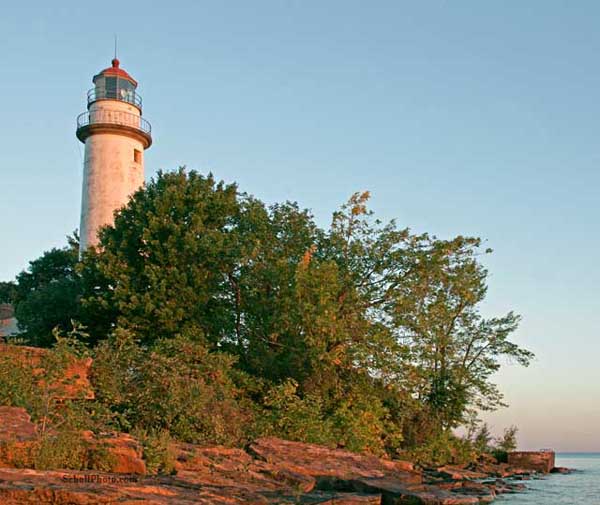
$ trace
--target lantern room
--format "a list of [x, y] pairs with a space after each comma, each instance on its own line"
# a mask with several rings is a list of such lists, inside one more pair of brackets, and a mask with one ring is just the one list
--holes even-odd
[[137, 83], [124, 69], [120, 68], [120, 61], [115, 57], [112, 61], [112, 66], [105, 69], [93, 77], [94, 88], [88, 91], [88, 108], [93, 103], [97, 101], [106, 99], [123, 101], [135, 106], [141, 110], [142, 106], [142, 101], [140, 96], [136, 93]]

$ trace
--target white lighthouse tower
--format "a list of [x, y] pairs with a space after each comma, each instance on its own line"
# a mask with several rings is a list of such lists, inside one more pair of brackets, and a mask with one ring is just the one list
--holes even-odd
[[119, 65], [119, 60], [114, 58], [111, 66], [93, 77], [94, 88], [87, 92], [87, 112], [78, 115], [76, 137], [85, 144], [85, 150], [80, 231], [80, 251], [98, 244], [98, 231], [102, 226], [113, 223], [114, 212], [124, 206], [132, 194], [144, 184], [144, 152], [152, 143], [150, 123], [142, 117], [142, 99], [136, 92], [137, 82], [124, 70]]

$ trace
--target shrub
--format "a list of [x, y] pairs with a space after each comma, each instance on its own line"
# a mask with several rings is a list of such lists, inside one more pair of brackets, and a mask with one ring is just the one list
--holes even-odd
[[200, 340], [181, 335], [171, 339], [159, 339], [149, 348], [140, 346], [129, 331], [119, 330], [108, 339], [97, 347], [92, 376], [99, 402], [112, 411], [120, 428], [126, 431], [137, 429], [159, 432], [165, 430], [178, 440], [193, 443], [213, 443], [231, 445], [243, 443], [246, 439], [253, 411], [240, 395], [233, 380], [231, 371], [236, 359], [226, 354], [208, 351]]
[[291, 440], [328, 445], [335, 445], [335, 438], [331, 421], [324, 418], [322, 401], [319, 397], [311, 395], [301, 398], [297, 391], [298, 383], [292, 379], [288, 379], [284, 383], [271, 387], [264, 398], [264, 409], [259, 421], [259, 432], [265, 436], [276, 436]]
[[142, 429], [137, 429], [133, 431], [133, 435], [139, 440], [143, 447], [143, 457], [146, 463], [148, 473], [155, 474], [174, 474], [176, 457], [172, 448], [172, 438], [167, 430], [154, 431], [150, 431]]
[[404, 456], [422, 466], [427, 467], [434, 467], [449, 464], [466, 464], [476, 460], [477, 453], [472, 444], [468, 439], [455, 436], [451, 431], [447, 430], [433, 437], [426, 443], [419, 447], [405, 453]]

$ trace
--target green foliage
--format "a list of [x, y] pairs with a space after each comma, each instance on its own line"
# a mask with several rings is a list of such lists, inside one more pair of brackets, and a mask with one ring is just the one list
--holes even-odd
[[16, 287], [15, 282], [6, 282], [0, 281], [0, 303], [13, 303], [15, 295]]
[[402, 438], [396, 426], [389, 422], [389, 412], [382, 404], [381, 400], [375, 396], [371, 397], [359, 394], [351, 395], [339, 401], [331, 416], [334, 429], [333, 432], [338, 445], [352, 451], [361, 452], [367, 452], [381, 456], [385, 454], [386, 449], [390, 450], [398, 446]]
[[467, 464], [475, 461], [478, 453], [468, 439], [455, 436], [449, 430], [445, 430], [432, 437], [424, 444], [404, 454], [404, 456], [418, 464], [425, 467], [433, 467], [442, 466], [448, 464]]
[[62, 334], [56, 329], [54, 336], [56, 342], [52, 350], [46, 351], [39, 355], [17, 345], [6, 345], [0, 359], [0, 404], [10, 406], [25, 408], [31, 415], [33, 420], [40, 423], [40, 435], [44, 436], [51, 428], [63, 427], [89, 429], [94, 419], [86, 409], [94, 406], [81, 404], [77, 398], [72, 398], [68, 391], [73, 379], [65, 379], [65, 369], [76, 360], [87, 356], [87, 350], [82, 340], [86, 336], [79, 327], [75, 326], [69, 333]]
[[15, 363], [14, 355], [10, 352], [7, 352], [10, 347], [7, 348], [0, 355], [0, 405], [19, 407], [23, 407], [29, 412], [35, 411], [39, 409], [39, 396], [36, 384], [32, 379], [33, 375], [33, 367], [27, 363]]
[[495, 439], [493, 448], [492, 449], [492, 453], [499, 462], [507, 462], [508, 458], [508, 453], [517, 449], [517, 436], [518, 428], [513, 425], [504, 430], [503, 435]]
[[148, 473], [153, 474], [172, 474], [176, 473], [175, 466], [176, 458], [172, 446], [172, 438], [168, 430], [150, 431], [138, 428], [133, 431], [135, 438], [140, 441], [143, 447], [143, 455]]
[[471, 441], [474, 449], [480, 454], [487, 453], [492, 455], [499, 462], [506, 463], [508, 458], [508, 453], [517, 449], [517, 440], [516, 436], [518, 431], [517, 427], [513, 425], [505, 429], [502, 436], [493, 438], [487, 423], [482, 423], [475, 417], [473, 417], [467, 434], [466, 439]]
[[33, 455], [33, 467], [39, 470], [66, 469], [82, 470], [87, 469], [87, 459], [88, 449], [86, 444], [78, 433], [70, 431], [60, 431], [57, 435], [51, 436], [47, 435], [43, 436], [35, 447]]
[[495, 442], [495, 447], [499, 450], [506, 452], [514, 451], [517, 447], [517, 436], [518, 428], [513, 425], [504, 430], [502, 437], [498, 438]]
[[265, 436], [278, 436], [291, 440], [322, 444], [331, 446], [336, 444], [333, 432], [332, 421], [326, 420], [322, 401], [319, 397], [311, 395], [302, 398], [297, 394], [298, 383], [291, 378], [283, 383], [270, 389], [264, 399], [265, 412], [258, 419], [260, 433]]
[[[503, 405], [502, 395], [491, 379], [504, 360], [527, 366], [534, 355], [510, 340], [521, 319], [513, 313], [485, 319], [479, 311], [487, 291], [487, 272], [479, 259], [488, 252], [480, 239], [460, 236], [446, 240], [379, 222], [368, 209], [369, 192], [357, 193], [335, 214], [328, 230], [317, 227], [311, 214], [293, 202], [269, 206], [212, 177], [181, 169], [172, 173], [159, 173], [117, 213], [114, 225], [101, 230], [99, 249], [87, 251], [80, 263], [74, 240], [67, 249], [49, 251], [18, 276], [15, 287], [2, 285], [0, 296], [14, 300], [25, 337], [35, 345], [51, 345], [55, 326], [63, 336], [74, 319], [86, 325], [85, 336], [79, 328], [67, 343], [57, 340], [56, 359], [61, 356], [61, 345], [71, 353], [86, 353], [85, 345], [75, 348], [75, 341], [85, 341], [94, 355], [93, 383], [98, 397], [89, 422], [146, 433], [148, 458], [157, 460], [156, 471], [168, 471], [160, 456], [166, 437], [198, 443], [242, 444], [256, 434], [268, 434], [383, 454], [414, 449], [416, 457], [433, 461], [466, 460], [471, 457], [471, 443], [449, 435], [475, 410], [493, 410]], [[52, 390], [33, 394], [18, 373], [1, 379], [0, 400], [26, 406], [36, 417], [56, 424]], [[78, 425], [79, 414], [66, 424]], [[489, 447], [489, 434], [479, 445]]]
[[257, 421], [260, 435], [283, 437], [287, 439], [344, 448], [354, 451], [383, 455], [387, 451], [393, 453], [399, 448], [402, 437], [399, 429], [391, 422], [389, 412], [378, 398], [365, 394], [361, 395], [360, 391], [351, 392], [342, 400], [330, 402], [328, 406], [323, 398], [315, 394], [308, 394], [301, 398], [298, 390], [299, 384], [291, 378], [283, 383], [270, 389], [264, 399], [264, 409]]
[[[114, 326], [125, 328], [145, 346], [183, 334], [201, 335], [208, 355], [225, 351], [237, 357], [237, 368], [275, 387], [266, 397], [268, 402], [291, 395], [289, 409], [297, 409], [307, 425], [303, 434], [276, 405], [264, 404], [273, 413], [273, 423], [288, 436], [315, 439], [313, 425], [321, 423], [325, 439], [330, 425], [357, 434], [365, 431], [354, 423], [363, 418], [370, 436], [338, 437], [342, 444], [375, 450], [398, 445], [410, 417], [428, 423], [427, 437], [461, 424], [470, 408], [493, 409], [502, 405], [502, 397], [490, 378], [505, 357], [526, 366], [533, 355], [507, 339], [520, 321], [514, 314], [486, 320], [477, 311], [486, 293], [486, 271], [479, 262], [481, 240], [462, 237], [443, 240], [398, 229], [394, 222], [383, 225], [367, 210], [368, 193], [356, 193], [334, 217], [330, 231], [319, 230], [308, 213], [289, 203], [269, 208], [229, 186], [193, 172], [161, 174], [136, 195], [101, 237], [102, 252], [89, 254], [84, 262], [85, 306], [106, 322], [106, 331]], [[416, 399], [408, 415], [389, 408], [398, 406], [391, 396]], [[358, 399], [347, 406], [349, 392]], [[377, 432], [379, 443], [367, 442]], [[261, 398], [250, 394], [260, 404]]]
[[119, 330], [96, 348], [92, 379], [97, 395], [98, 402], [113, 412], [115, 420], [121, 429], [166, 430], [175, 438], [188, 442], [198, 443], [239, 444], [246, 440], [247, 427], [251, 419], [251, 409], [239, 396], [229, 371], [234, 364], [235, 359], [223, 353], [209, 353], [202, 342], [186, 336], [178, 336], [171, 339], [159, 339], [149, 348], [141, 347], [127, 330]]
[[62, 249], [53, 249], [45, 253], [39, 258], [31, 262], [28, 270], [20, 273], [11, 288], [10, 300], [15, 306], [15, 312], [21, 331], [20, 336], [33, 345], [45, 347], [49, 347], [54, 343], [53, 330], [68, 331], [71, 327], [71, 321], [79, 319], [80, 310], [79, 301], [81, 286], [79, 275], [75, 271], [78, 260], [78, 242], [76, 237], [69, 240], [69, 245]]
[[55, 330], [54, 335], [56, 342], [53, 348], [42, 353], [32, 353], [31, 349], [13, 345], [6, 345], [0, 358], [0, 405], [24, 407], [38, 426], [37, 438], [30, 444], [24, 446], [8, 442], [0, 450], [11, 455], [11, 460], [18, 466], [40, 469], [85, 469], [108, 470], [113, 462], [108, 453], [87, 443], [81, 436], [81, 430], [98, 430], [106, 427], [98, 414], [103, 411], [92, 401], [73, 398], [71, 387], [74, 379], [66, 379], [65, 371], [74, 361], [88, 356], [87, 348], [82, 342], [86, 334], [76, 326], [65, 335]]
[[477, 431], [473, 439], [473, 444], [475, 449], [480, 453], [489, 452], [491, 448], [492, 436], [487, 423], [483, 423]]
[[12, 465], [18, 468], [34, 468], [40, 470], [56, 470], [61, 469], [109, 471], [114, 467], [115, 459], [109, 452], [100, 447], [94, 447], [84, 440], [79, 432], [63, 428], [52, 434], [45, 434], [29, 444], [18, 443], [14, 441], [3, 441], [0, 445], [0, 458], [6, 458], [10, 460]]

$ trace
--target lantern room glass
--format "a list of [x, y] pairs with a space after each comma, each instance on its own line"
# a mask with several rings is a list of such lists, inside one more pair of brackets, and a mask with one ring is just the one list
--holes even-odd
[[134, 84], [128, 80], [114, 76], [98, 76], [95, 81], [95, 99], [115, 99], [137, 105], [136, 101], [135, 88]]

